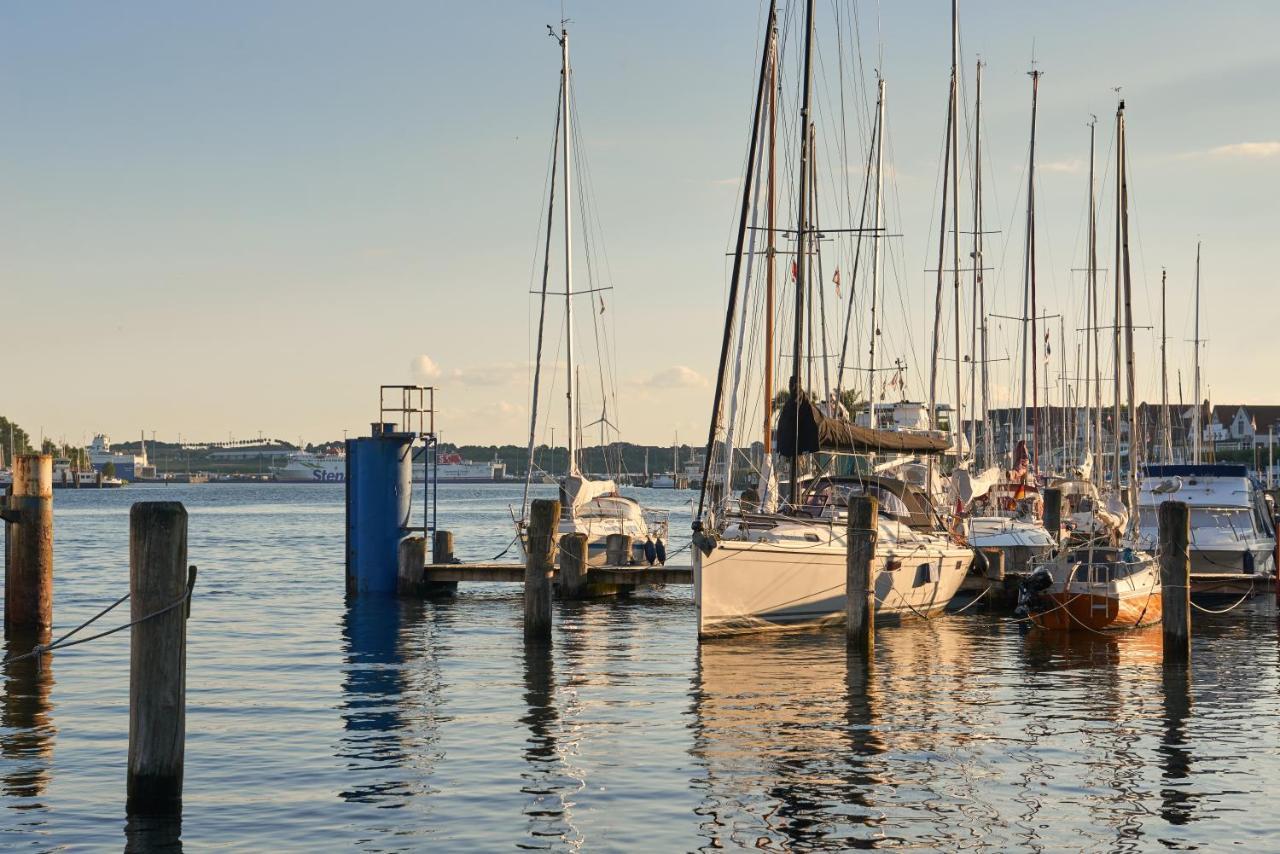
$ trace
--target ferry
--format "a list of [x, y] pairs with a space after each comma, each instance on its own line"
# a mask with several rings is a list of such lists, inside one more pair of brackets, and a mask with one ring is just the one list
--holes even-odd
[[[345, 481], [346, 459], [344, 453], [322, 454], [300, 451], [289, 455], [286, 465], [273, 470], [276, 481], [284, 483], [341, 483]], [[457, 453], [442, 453], [437, 456], [437, 483], [467, 484], [500, 482], [506, 479], [506, 465], [498, 461], [479, 463], [465, 460]], [[422, 462], [413, 465], [413, 479], [415, 483], [425, 483], [425, 470]]]
[[99, 433], [95, 435], [87, 450], [91, 467], [98, 471], [104, 471], [109, 464], [113, 467], [114, 476], [124, 481], [133, 481], [143, 474], [143, 469], [148, 466], [148, 460], [144, 449], [141, 455], [112, 451], [108, 435]]

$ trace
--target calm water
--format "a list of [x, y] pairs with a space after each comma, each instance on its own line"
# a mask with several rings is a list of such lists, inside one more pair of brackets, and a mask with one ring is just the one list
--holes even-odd
[[[1238, 846], [1263, 850], [1280, 830], [1276, 615], [1269, 598], [1214, 619], [1197, 614], [1192, 674], [1161, 668], [1159, 630], [1110, 639], [1044, 637], [1002, 618], [973, 614], [880, 628], [873, 663], [846, 657], [840, 632], [697, 644], [689, 591], [675, 588], [617, 602], [557, 605], [553, 650], [525, 651], [518, 586], [478, 585], [444, 604], [343, 599], [342, 487], [203, 485], [57, 493], [56, 616], [59, 627], [72, 626], [127, 589], [127, 512], [132, 501], [176, 498], [190, 510], [190, 560], [201, 567], [190, 623], [185, 801], [181, 824], [125, 826], [124, 784], [127, 744], [128, 632], [57, 654], [42, 673], [8, 665], [0, 728], [0, 847], [26, 850], [177, 847], [270, 850], [506, 850], [516, 848], [677, 851], [721, 847], [869, 847], [1131, 850]], [[511, 487], [442, 487], [442, 526], [455, 530], [460, 557], [489, 560], [509, 542]], [[677, 508], [688, 493], [647, 492], [643, 500]], [[687, 531], [688, 506], [673, 518], [673, 531]]]

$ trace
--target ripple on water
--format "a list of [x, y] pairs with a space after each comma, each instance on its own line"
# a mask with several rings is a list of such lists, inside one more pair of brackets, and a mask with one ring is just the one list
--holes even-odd
[[[1269, 600], [1223, 617], [1197, 617], [1191, 673], [1161, 666], [1159, 633], [1056, 639], [980, 613], [880, 628], [873, 660], [847, 656], [839, 631], [696, 643], [689, 591], [672, 587], [627, 600], [558, 604], [551, 648], [524, 647], [518, 587], [479, 585], [446, 602], [343, 601], [342, 488], [205, 485], [57, 494], [56, 611], [60, 628], [73, 625], [127, 587], [127, 512], [133, 500], [178, 498], [191, 510], [191, 560], [201, 568], [189, 631], [187, 774], [182, 822], [126, 820], [123, 812], [128, 690], [127, 632], [58, 655], [42, 670], [7, 665], [0, 731], [0, 847], [115, 847], [125, 838], [136, 851], [198, 848], [415, 850], [426, 848], [650, 849], [855, 847], [1103, 849], [1264, 845], [1280, 828], [1268, 794], [1277, 778], [1277, 630]], [[519, 502], [518, 486], [442, 487], [441, 525], [455, 532], [457, 552], [466, 559], [489, 559], [511, 541], [507, 504]], [[677, 549], [688, 526], [687, 494], [645, 490], [642, 498], [671, 507]]]

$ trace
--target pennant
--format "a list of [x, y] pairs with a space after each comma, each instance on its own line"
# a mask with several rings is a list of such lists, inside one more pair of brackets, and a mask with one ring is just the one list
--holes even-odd
[[797, 261], [793, 260], [791, 267], [791, 279], [793, 282], [797, 280], [798, 270]]
[[840, 272], [837, 267], [833, 276], [833, 281], [835, 288], [837, 298], [841, 298], [840, 277]]

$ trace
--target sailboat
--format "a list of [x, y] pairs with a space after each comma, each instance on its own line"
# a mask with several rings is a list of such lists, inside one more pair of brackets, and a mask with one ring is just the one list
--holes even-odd
[[[1042, 524], [1042, 501], [1034, 468], [1027, 452], [1025, 440], [1018, 441], [1011, 470], [1005, 472], [995, 465], [973, 476], [967, 469], [959, 469], [952, 474], [952, 490], [968, 544], [982, 552], [996, 550], [1002, 551], [1006, 570], [1013, 572], [1025, 572], [1032, 560], [1051, 551], [1056, 542]], [[975, 219], [974, 244], [975, 290], [980, 286], [982, 233], [981, 161], [975, 155], [974, 200]], [[1027, 283], [1029, 290], [1035, 274], [1034, 255], [1034, 180], [1028, 185], [1027, 246]], [[981, 153], [981, 83], [982, 63], [977, 65], [974, 151]], [[1029, 173], [1034, 179], [1036, 103], [1033, 83], [1033, 98]]]
[[[562, 510], [557, 536], [577, 532], [587, 535], [588, 564], [604, 565], [609, 535], [622, 534], [632, 538], [632, 561], [643, 560], [646, 538], [667, 539], [667, 513], [647, 510], [634, 500], [620, 494], [613, 478], [594, 479], [580, 469], [579, 447], [582, 443], [582, 422], [577, 401], [581, 400], [580, 381], [574, 355], [574, 297], [593, 293], [595, 289], [575, 294], [573, 276], [573, 211], [572, 110], [571, 73], [568, 30], [563, 23], [559, 33], [547, 27], [561, 48], [560, 94], [552, 159], [555, 164], [557, 147], [562, 157], [558, 165], [563, 179], [563, 240], [565, 332], [568, 470], [558, 482]], [[538, 408], [551, 255], [557, 170], [553, 167], [549, 190], [547, 225], [535, 367], [533, 378], [528, 457], [530, 461], [517, 528], [522, 549], [526, 542], [530, 484], [534, 469], [532, 464], [538, 421]], [[611, 426], [606, 407], [599, 420], [603, 440], [605, 425]], [[602, 388], [602, 401], [609, 400]]]
[[[1023, 582], [1018, 609], [1041, 628], [1058, 631], [1096, 631], [1135, 628], [1159, 623], [1163, 609], [1159, 568], [1154, 556], [1142, 550], [1142, 529], [1136, 514], [1129, 517], [1128, 526], [1118, 545], [1100, 537], [1081, 542], [1070, 541]], [[1140, 456], [1142, 443], [1138, 439], [1134, 362], [1132, 292], [1129, 247], [1127, 156], [1125, 141], [1124, 100], [1118, 104], [1116, 119], [1116, 204], [1117, 302], [1124, 301], [1125, 395], [1131, 419], [1130, 462]], [[1129, 507], [1138, 505], [1137, 477], [1129, 477]], [[1120, 371], [1115, 380], [1119, 387]]]
[[[1190, 513], [1190, 553], [1192, 578], [1211, 591], [1214, 582], [1247, 580], [1259, 586], [1277, 573], [1276, 553], [1277, 531], [1261, 484], [1250, 474], [1246, 465], [1217, 462], [1205, 463], [1201, 457], [1201, 439], [1197, 426], [1194, 461], [1189, 464], [1149, 464], [1143, 467], [1138, 506], [1144, 521], [1144, 546], [1155, 549], [1156, 528], [1154, 524], [1160, 503], [1170, 500], [1187, 502]], [[1196, 394], [1199, 398], [1200, 363], [1200, 247], [1197, 243], [1195, 290], [1195, 360]], [[1167, 404], [1164, 409], [1166, 446], [1170, 446]]]
[[[899, 479], [871, 474], [864, 465], [838, 475], [820, 461], [878, 454], [936, 456], [951, 447], [948, 436], [881, 429], [849, 422], [834, 397], [805, 388], [802, 366], [812, 363], [805, 340], [824, 339], [824, 330], [807, 329], [806, 295], [814, 283], [810, 254], [816, 258], [818, 232], [813, 204], [813, 132], [810, 120], [815, 0], [806, 0], [797, 179], [791, 376], [772, 442], [773, 296], [776, 98], [779, 52], [776, 9], [771, 4], [758, 85], [703, 478], [694, 525], [693, 574], [701, 637], [834, 623], [844, 619], [848, 499], [862, 494], [880, 499], [873, 583], [878, 616], [922, 616], [942, 611], [955, 595], [972, 560], [972, 552], [949, 536], [924, 489]], [[765, 401], [765, 445], [789, 463], [785, 501], [774, 484], [771, 456], [761, 474], [762, 494], [733, 498], [733, 475], [738, 431], [756, 425], [754, 414], [739, 412], [739, 399]], [[746, 389], [743, 349], [748, 330], [759, 325], [747, 320], [756, 235], [763, 230], [767, 236], [763, 388]], [[761, 175], [756, 172], [765, 159], [761, 138], [768, 135], [767, 229], [758, 224]], [[880, 151], [884, 124], [884, 81], [878, 82], [875, 146]], [[876, 239], [883, 237], [877, 191]]]

